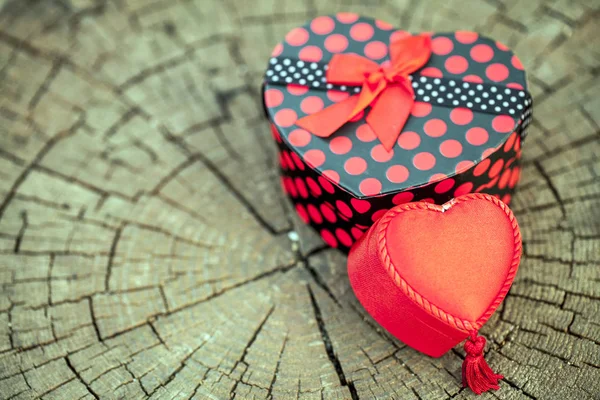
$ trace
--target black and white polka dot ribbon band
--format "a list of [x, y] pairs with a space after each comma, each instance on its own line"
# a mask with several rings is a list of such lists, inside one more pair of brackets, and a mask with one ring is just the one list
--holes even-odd
[[[525, 138], [527, 129], [532, 120], [532, 97], [526, 90], [485, 83], [476, 83], [444, 77], [437, 78], [415, 74], [409, 76], [412, 82], [416, 101], [424, 102], [445, 107], [465, 107], [477, 112], [499, 115], [507, 115], [519, 119], [518, 128], [523, 139]], [[307, 62], [295, 59], [280, 57], [272, 57], [265, 75], [265, 82], [279, 85], [296, 84], [319, 90], [335, 90], [355, 94], [361, 92], [361, 86], [339, 85], [328, 83], [326, 78], [327, 64], [318, 62]]]

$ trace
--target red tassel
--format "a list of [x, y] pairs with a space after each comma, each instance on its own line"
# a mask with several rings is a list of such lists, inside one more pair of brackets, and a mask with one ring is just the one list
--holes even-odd
[[477, 331], [473, 331], [464, 344], [464, 349], [467, 354], [462, 366], [462, 373], [463, 387], [469, 387], [475, 393], [479, 395], [491, 389], [499, 390], [498, 380], [503, 379], [503, 375], [495, 374], [488, 365], [483, 356], [486, 343], [486, 339], [482, 336], [478, 336]]

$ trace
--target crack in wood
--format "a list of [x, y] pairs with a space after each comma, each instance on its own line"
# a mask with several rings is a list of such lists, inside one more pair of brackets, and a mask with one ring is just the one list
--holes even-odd
[[77, 370], [75, 369], [70, 360], [68, 356], [67, 356], [65, 357], [64, 358], [66, 363], [69, 368], [82, 385], [84, 385], [90, 394], [96, 399], [100, 399], [100, 396], [92, 389], [91, 384], [86, 383], [86, 382], [81, 376]]
[[339, 359], [335, 353], [333, 346], [325, 325], [320, 308], [316, 300], [310, 285], [306, 285], [310, 298], [314, 313], [327, 355], [337, 374], [341, 385], [347, 387], [353, 400], [359, 400], [358, 394], [353, 382], [346, 379], [343, 368]]

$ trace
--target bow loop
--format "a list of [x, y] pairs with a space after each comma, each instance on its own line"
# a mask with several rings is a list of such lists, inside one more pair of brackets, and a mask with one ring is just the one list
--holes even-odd
[[321, 137], [328, 137], [343, 125], [370, 106], [371, 110], [367, 118], [367, 122], [386, 149], [391, 150], [410, 114], [414, 101], [414, 93], [408, 75], [426, 64], [431, 54], [431, 40], [429, 36], [419, 35], [396, 40], [390, 43], [391, 62], [389, 66], [381, 66], [373, 61], [353, 53], [334, 55], [329, 63], [326, 78], [328, 83], [343, 85], [362, 85], [360, 93], [311, 115], [299, 119], [295, 124]]
[[366, 58], [353, 53], [347, 54], [335, 54], [329, 63], [326, 75], [327, 81], [329, 83], [341, 85], [359, 85], [363, 83], [365, 79], [365, 77], [379, 69], [379, 65], [375, 62]]

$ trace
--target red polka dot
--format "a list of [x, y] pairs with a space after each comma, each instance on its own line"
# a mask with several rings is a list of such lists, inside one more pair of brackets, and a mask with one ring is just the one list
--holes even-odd
[[499, 180], [498, 184], [498, 188], [503, 189], [506, 187], [510, 179], [512, 171], [510, 169], [506, 169], [502, 174], [500, 179]]
[[357, 240], [359, 239], [363, 236], [364, 232], [358, 228], [354, 227], [351, 228], [351, 233], [353, 237]]
[[484, 129], [480, 127], [475, 127], [468, 130], [466, 134], [466, 138], [468, 142], [472, 145], [477, 146], [484, 144], [488, 141], [489, 136], [488, 132]]
[[280, 165], [283, 170], [287, 170], [287, 164], [284, 157], [282, 153], [279, 153], [279, 161]]
[[459, 156], [462, 152], [462, 146], [460, 142], [454, 139], [450, 139], [441, 143], [440, 147], [440, 151], [443, 156], [449, 158], [454, 158]]
[[330, 141], [329, 146], [330, 150], [335, 154], [346, 154], [351, 150], [352, 146], [352, 141], [347, 137], [343, 136], [339, 136], [334, 138]]
[[337, 184], [339, 183], [340, 177], [338, 173], [336, 171], [332, 170], [325, 170], [324, 172], [323, 170], [323, 175], [330, 181]]
[[511, 200], [511, 196], [510, 194], [506, 194], [502, 197], [501, 201], [508, 205], [508, 203], [509, 205]]
[[321, 60], [323, 55], [322, 51], [319, 47], [315, 46], [305, 46], [299, 53], [299, 58], [304, 61], [311, 62], [317, 62]]
[[405, 166], [401, 165], [394, 165], [389, 168], [386, 173], [386, 176], [389, 181], [393, 183], [400, 183], [404, 182], [408, 179], [409, 175], [409, 171]]
[[307, 151], [304, 155], [304, 159], [307, 164], [313, 168], [321, 166], [325, 161], [326, 157], [324, 153], [320, 150], [316, 149], [312, 149]]
[[325, 43], [325, 48], [332, 53], [339, 53], [345, 51], [348, 46], [348, 41], [346, 37], [340, 34], [332, 34], [326, 38]]
[[428, 103], [415, 101], [417, 102], [414, 102], [413, 106], [411, 110], [411, 115], [415, 117], [424, 117], [430, 114], [432, 110], [432, 105]]
[[335, 192], [334, 186], [331, 184], [332, 183], [322, 176], [320, 176], [319, 175], [318, 180], [321, 186], [327, 192], [331, 194]]
[[372, 130], [370, 126], [366, 124], [361, 124], [356, 130], [356, 135], [359, 140], [363, 142], [369, 142], [373, 141], [377, 138], [375, 134]]
[[386, 56], [388, 51], [388, 46], [380, 41], [369, 42], [364, 48], [364, 52], [367, 57], [374, 60], [378, 60]]
[[377, 222], [388, 210], [389, 209], [380, 209], [373, 213], [373, 214], [371, 217], [371, 218], [373, 222]]
[[345, 162], [344, 167], [345, 171], [349, 174], [353, 175], [357, 175], [361, 174], [365, 171], [367, 167], [367, 163], [363, 158], [359, 157], [351, 157]]
[[494, 53], [493, 49], [489, 46], [485, 44], [478, 44], [473, 47], [470, 51], [471, 58], [477, 62], [482, 63], [489, 62], [493, 57]]
[[276, 57], [280, 55], [282, 53], [283, 49], [283, 45], [282, 43], [278, 43], [274, 48], [272, 51], [271, 55], [272, 57]]
[[380, 162], [386, 162], [390, 160], [393, 156], [395, 151], [391, 150], [388, 152], [381, 144], [377, 144], [379, 145], [374, 146], [371, 151], [371, 156], [375, 161]]
[[377, 27], [383, 30], [389, 30], [393, 29], [393, 25], [387, 22], [379, 20], [376, 20], [375, 23]]
[[478, 34], [474, 32], [464, 31], [458, 31], [455, 33], [455, 37], [458, 42], [465, 44], [470, 44], [474, 42], [478, 39]]
[[358, 14], [347, 12], [344, 12], [336, 14], [336, 17], [340, 22], [348, 24], [357, 21], [359, 17]]
[[450, 178], [444, 180], [440, 182], [435, 186], [434, 191], [439, 194], [445, 193], [451, 190], [455, 183], [454, 179]]
[[291, 152], [291, 157], [298, 168], [298, 169], [303, 170], [305, 169], [305, 166], [300, 157], [295, 152]]
[[420, 72], [421, 75], [430, 77], [439, 78], [443, 77], [443, 74], [441, 70], [435, 67], [427, 67], [423, 69]]
[[520, 158], [521, 155], [520, 151], [521, 147], [521, 139], [522, 138], [518, 137], [517, 138], [515, 141], [514, 149], [517, 153], [517, 157]]
[[370, 201], [352, 198], [350, 202], [351, 202], [352, 207], [358, 212], [362, 214], [367, 212], [371, 207]]
[[483, 81], [484, 80], [480, 77], [476, 75], [468, 75], [464, 77], [463, 76], [463, 80], [468, 82], [477, 83], [482, 83]]
[[341, 244], [347, 247], [351, 247], [353, 243], [353, 239], [352, 238], [347, 232], [340, 228], [337, 228], [335, 232], [338, 239]]
[[310, 143], [312, 136], [309, 132], [303, 129], [296, 129], [290, 133], [288, 137], [288, 140], [290, 144], [296, 147], [302, 147], [307, 145]]
[[333, 90], [328, 90], [327, 92], [327, 96], [331, 101], [335, 102], [339, 102], [344, 100], [349, 97], [349, 93], [341, 91]]
[[427, 121], [424, 125], [424, 130], [427, 135], [433, 137], [438, 137], [442, 136], [446, 133], [447, 127], [446, 123], [440, 119], [435, 118]]
[[511, 62], [514, 67], [519, 70], [524, 70], [524, 68], [521, 62], [517, 56], [515, 55], [513, 55], [511, 59]]
[[297, 119], [297, 115], [295, 111], [291, 109], [282, 109], [277, 112], [274, 117], [274, 122], [279, 126], [283, 127], [287, 127], [291, 126], [295, 123]]
[[509, 75], [509, 71], [507, 67], [498, 63], [490, 65], [486, 68], [486, 75], [489, 79], [493, 81], [498, 82], [505, 80]]
[[486, 158], [488, 157], [496, 151], [496, 149], [492, 147], [487, 149], [482, 152], [482, 158]]
[[283, 142], [282, 141], [281, 137], [275, 125], [274, 124], [270, 124], [270, 130], [274, 139], [279, 143]]
[[295, 165], [293, 161], [290, 156], [290, 153], [288, 152], [283, 152], [283, 156], [285, 160], [285, 162], [289, 169], [293, 171], [294, 170], [296, 169]]
[[403, 30], [397, 30], [390, 35], [390, 42], [391, 42], [407, 37], [412, 35], [408, 32]]
[[455, 168], [455, 172], [458, 174], [463, 172], [471, 168], [474, 164], [472, 161], [464, 160], [458, 163]]
[[337, 217], [334, 210], [332, 205], [329, 203], [325, 203], [321, 204], [320, 209], [322, 214], [326, 220], [332, 223], [334, 223], [337, 221]]
[[299, 96], [304, 94], [308, 91], [308, 87], [300, 85], [294, 84], [288, 84], [287, 87], [288, 92], [293, 95]]
[[290, 31], [285, 37], [286, 42], [290, 45], [295, 46], [300, 46], [306, 43], [309, 38], [309, 34], [307, 30], [303, 28], [295, 28]]
[[473, 173], [474, 176], [479, 176], [483, 174], [488, 168], [492, 162], [488, 159], [484, 159], [474, 168]]
[[520, 178], [520, 173], [521, 171], [519, 167], [517, 167], [513, 169], [509, 182], [509, 186], [510, 188], [514, 188], [518, 182]]
[[424, 198], [426, 199], [421, 199], [420, 202], [430, 203], [431, 204], [435, 204], [435, 203], [434, 199], [430, 198]]
[[426, 152], [421, 152], [414, 156], [413, 163], [416, 168], [420, 170], [429, 170], [435, 166], [436, 160], [432, 153]]
[[515, 83], [508, 83], [506, 86], [510, 88], [523, 90], [523, 86], [521, 84]]
[[302, 198], [308, 198], [309, 194], [305, 184], [302, 178], [296, 176], [295, 180], [295, 184], [299, 194]]
[[436, 37], [431, 41], [432, 48], [432, 52], [438, 55], [446, 55], [450, 53], [453, 49], [453, 44], [452, 40], [446, 37]]
[[466, 182], [457, 187], [455, 191], [454, 192], [454, 197], [457, 197], [471, 192], [473, 188], [473, 183], [469, 182]]
[[408, 150], [412, 150], [418, 147], [421, 141], [420, 137], [417, 133], [410, 131], [400, 133], [398, 140], [398, 145], [403, 149]]
[[466, 71], [468, 67], [468, 62], [463, 56], [455, 55], [450, 57], [446, 60], [444, 64], [447, 71], [454, 74], [460, 74]]
[[317, 224], [321, 224], [323, 222], [323, 218], [319, 211], [318, 210], [313, 204], [308, 204], [307, 209], [308, 213], [312, 221]]
[[280, 90], [276, 89], [269, 89], [265, 91], [264, 96], [264, 101], [266, 106], [269, 107], [276, 107], [280, 105], [283, 101], [284, 96], [283, 95], [283, 94]]
[[510, 167], [515, 160], [514, 156], [513, 158], [511, 158], [507, 161], [505, 165], [505, 169]]
[[311, 114], [315, 113], [319, 111], [323, 108], [324, 104], [322, 99], [316, 96], [308, 96], [302, 100], [300, 107], [303, 112], [307, 114]]
[[395, 195], [392, 199], [393, 204], [397, 205], [406, 203], [412, 201], [414, 197], [413, 193], [409, 191], [404, 191], [406, 192], [401, 192]]
[[303, 221], [305, 223], [309, 223], [309, 217], [306, 210], [303, 205], [298, 203], [295, 206], [296, 211], [299, 216]]
[[460, 125], [464, 125], [468, 124], [472, 121], [473, 117], [473, 112], [467, 108], [459, 107], [452, 110], [450, 114], [450, 118], [454, 124]]
[[359, 188], [359, 189], [363, 195], [369, 196], [376, 195], [380, 193], [382, 186], [381, 182], [378, 179], [374, 178], [366, 178], [360, 183]]
[[436, 173], [430, 177], [428, 183], [434, 183], [442, 180], [447, 178], [447, 176], [445, 174], [441, 173]]
[[321, 195], [323, 193], [322, 192], [321, 188], [313, 178], [307, 176], [306, 181], [307, 185], [313, 197], [317, 197]]
[[349, 218], [352, 217], [353, 213], [352, 209], [345, 203], [343, 201], [339, 200], [336, 201], [336, 206], [340, 213], [345, 216]]
[[498, 48], [499, 49], [503, 51], [507, 51], [510, 49], [507, 46], [502, 43], [498, 41], [497, 40], [496, 45]]
[[504, 162], [502, 159], [498, 159], [490, 169], [488, 175], [491, 178], [493, 178], [497, 176], [502, 169], [504, 164]]
[[326, 229], [322, 229], [324, 230], [321, 230], [320, 234], [324, 242], [331, 247], [336, 248], [338, 247], [338, 242], [334, 235], [328, 230]]
[[504, 145], [504, 151], [506, 152], [510, 152], [512, 149], [514, 145], [514, 143], [516, 139], [517, 134], [516, 132], [512, 134], [508, 137], [508, 138]]
[[367, 23], [362, 22], [354, 25], [350, 30], [350, 35], [354, 40], [362, 42], [369, 40], [374, 35], [374, 30], [371, 25]]
[[316, 18], [311, 22], [310, 26], [312, 31], [317, 34], [322, 35], [327, 34], [333, 31], [335, 24], [334, 20], [330, 17], [326, 16], [321, 16]]
[[515, 125], [515, 123], [512, 117], [505, 115], [499, 115], [494, 118], [492, 122], [492, 126], [497, 132], [506, 133], [511, 132]]
[[292, 198], [296, 198], [298, 195], [298, 193], [295, 185], [294, 184], [292, 179], [290, 178], [289, 177], [286, 181], [286, 185], [287, 191], [291, 196]]

